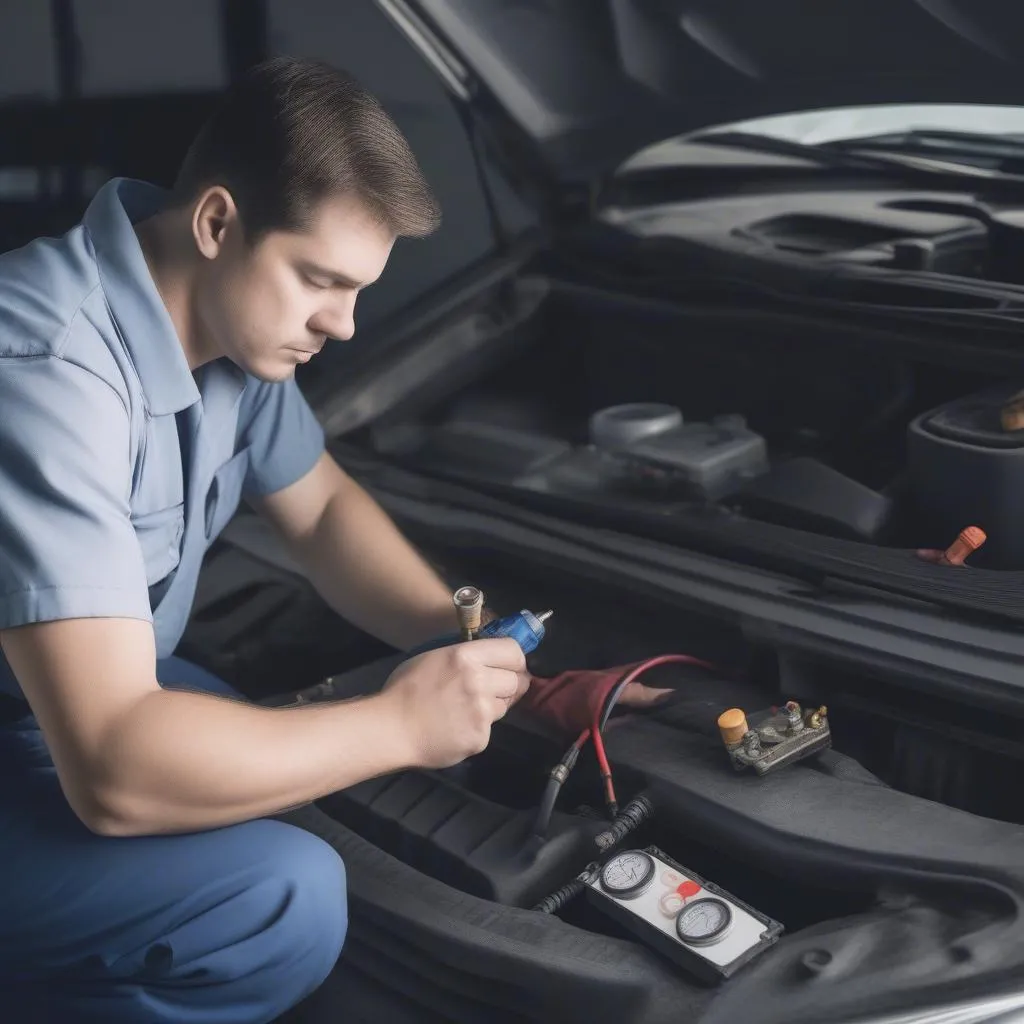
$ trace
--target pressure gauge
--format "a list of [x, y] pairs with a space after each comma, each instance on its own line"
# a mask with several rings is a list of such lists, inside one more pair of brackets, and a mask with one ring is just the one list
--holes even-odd
[[601, 887], [610, 895], [621, 898], [633, 898], [641, 894], [653, 881], [655, 873], [655, 863], [650, 855], [642, 851], [634, 850], [618, 854], [606, 863], [601, 873]]
[[721, 899], [713, 898], [701, 898], [686, 905], [679, 913], [676, 919], [676, 931], [680, 940], [690, 945], [707, 945], [718, 941], [724, 937], [732, 923], [732, 911], [729, 905]]
[[647, 847], [608, 853], [603, 869], [587, 872], [584, 888], [588, 903], [646, 944], [669, 958], [701, 982], [716, 984], [729, 977], [776, 942], [784, 927], [678, 862], [653, 845]]

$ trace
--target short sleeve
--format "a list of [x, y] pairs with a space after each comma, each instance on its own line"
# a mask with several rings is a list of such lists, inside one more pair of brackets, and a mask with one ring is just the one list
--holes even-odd
[[44, 621], [86, 617], [126, 617], [152, 621], [143, 556], [131, 522], [129, 502], [131, 477], [130, 420], [122, 398], [107, 384], [87, 370], [56, 357], [0, 358], [0, 629]]
[[272, 382], [249, 381], [243, 396], [239, 417], [239, 446], [249, 448], [248, 470], [243, 489], [246, 497], [259, 497], [282, 489], [299, 480], [312, 469], [325, 449], [324, 432], [294, 378], [286, 381]]

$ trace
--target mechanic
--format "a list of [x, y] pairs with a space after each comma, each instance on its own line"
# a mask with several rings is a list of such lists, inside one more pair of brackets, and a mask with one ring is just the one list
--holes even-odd
[[98, 191], [80, 224], [59, 240], [39, 240], [0, 258], [0, 860], [0, 1001], [5, 1021], [270, 1022], [319, 986], [340, 954], [348, 926], [343, 862], [327, 843], [272, 816], [363, 780], [411, 766], [442, 768], [484, 749], [492, 726], [529, 685], [523, 653], [512, 639], [485, 639], [436, 649], [404, 661], [377, 695], [338, 704], [272, 710], [252, 705], [222, 682], [172, 656], [188, 619], [203, 554], [244, 497], [268, 518], [326, 601], [345, 619], [404, 651], [457, 627], [450, 591], [372, 500], [326, 453], [323, 433], [297, 387], [293, 373], [330, 339], [350, 339], [357, 295], [381, 275], [397, 237], [426, 237], [438, 223], [439, 210], [406, 142], [377, 101], [347, 75], [318, 63], [276, 57], [251, 71], [228, 92], [189, 150], [172, 190], [117, 178]]

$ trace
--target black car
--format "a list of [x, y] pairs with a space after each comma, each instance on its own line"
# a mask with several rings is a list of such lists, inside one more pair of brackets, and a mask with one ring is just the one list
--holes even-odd
[[[1024, 806], [1019, 789], [1024, 732], [1024, 138], [983, 129], [985, 113], [1024, 104], [1024, 15], [1014, 5], [933, 0], [698, 0], [349, 0], [344, 4], [225, 4], [223, 26], [237, 64], [274, 48], [326, 57], [350, 68], [390, 106], [438, 188], [448, 220], [435, 239], [400, 245], [350, 344], [333, 346], [299, 375], [340, 459], [453, 583], [478, 585], [498, 611], [555, 609], [530, 666], [538, 677], [640, 663], [670, 653], [700, 660], [655, 664], [643, 678], [673, 694], [645, 711], [603, 710], [619, 806], [610, 813], [591, 748], [565, 760], [572, 737], [518, 707], [498, 724], [487, 752], [449, 773], [410, 772], [365, 783], [323, 801], [305, 819], [342, 852], [348, 872], [352, 926], [330, 995], [344, 1021], [773, 1024], [1016, 1021], [1024, 1012]], [[373, 691], [403, 656], [336, 621], [253, 514], [241, 511], [209, 553], [185, 651], [261, 702], [332, 699]], [[58, 105], [11, 105], [8, 126], [55, 118], [40, 163], [61, 162], [82, 189], [88, 167], [160, 180], [205, 108], [206, 96], [85, 97], [69, 78]], [[758, 128], [752, 117], [918, 104], [920, 118], [815, 144]], [[771, 771], [727, 738], [789, 721], [795, 733], [828, 726], [823, 740]], [[80, 197], [75, 191], [17, 206], [8, 234], [70, 215]], [[168, 131], [144, 153], [131, 140], [157, 110]], [[931, 104], [970, 105], [957, 122], [925, 117]]]

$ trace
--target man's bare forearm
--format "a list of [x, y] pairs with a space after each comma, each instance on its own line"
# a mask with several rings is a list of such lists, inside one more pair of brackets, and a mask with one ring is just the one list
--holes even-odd
[[89, 824], [104, 834], [129, 835], [198, 831], [263, 817], [318, 798], [361, 781], [411, 766], [411, 749], [387, 696], [381, 695], [340, 703], [274, 710], [195, 692], [160, 690], [143, 695], [112, 727], [97, 762], [88, 767], [93, 777], [89, 790], [98, 797]]
[[406, 650], [458, 627], [449, 588], [401, 533], [377, 503], [356, 483], [346, 477], [338, 492], [328, 502], [316, 525], [302, 538], [291, 543], [291, 550], [324, 600], [346, 620], [395, 647]]

